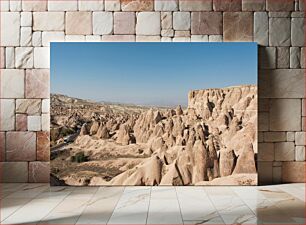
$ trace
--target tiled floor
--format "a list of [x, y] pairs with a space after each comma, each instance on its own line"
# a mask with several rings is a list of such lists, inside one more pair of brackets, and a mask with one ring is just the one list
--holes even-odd
[[42, 224], [245, 224], [305, 224], [305, 184], [291, 184], [271, 186], [251, 187], [127, 187], [50, 187], [45, 184], [1, 184], [1, 224], [15, 224], [19, 223]]

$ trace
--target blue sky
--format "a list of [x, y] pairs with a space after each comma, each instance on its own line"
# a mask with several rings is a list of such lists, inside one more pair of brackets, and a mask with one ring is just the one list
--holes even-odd
[[99, 101], [106, 101], [147, 105], [172, 106], [179, 104], [186, 105], [188, 92], [192, 90], [211, 88], [217, 88], [236, 85], [257, 83], [257, 44], [253, 43], [51, 43], [51, 93], [65, 94], [74, 97]]

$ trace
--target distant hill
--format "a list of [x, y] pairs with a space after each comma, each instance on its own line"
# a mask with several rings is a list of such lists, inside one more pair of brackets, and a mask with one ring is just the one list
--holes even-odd
[[51, 102], [54, 104], [72, 104], [87, 105], [91, 105], [112, 106], [119, 106], [131, 108], [135, 108], [150, 109], [148, 108], [165, 109], [174, 108], [178, 105], [168, 106], [162, 106], [151, 104], [138, 104], [128, 103], [116, 102], [106, 101], [102, 100], [98, 101], [83, 99], [78, 98], [56, 93], [51, 93]]

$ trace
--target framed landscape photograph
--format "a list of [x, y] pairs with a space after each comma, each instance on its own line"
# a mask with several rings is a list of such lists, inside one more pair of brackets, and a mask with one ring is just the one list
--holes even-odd
[[257, 85], [257, 43], [51, 43], [51, 185], [91, 186], [130, 185], [141, 186], [166, 185], [170, 186], [207, 185], [257, 185], [257, 106], [258, 102]]

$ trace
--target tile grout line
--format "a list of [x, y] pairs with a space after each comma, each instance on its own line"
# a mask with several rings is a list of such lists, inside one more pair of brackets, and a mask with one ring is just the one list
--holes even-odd
[[55, 208], [65, 200], [73, 191], [71, 191], [71, 193], [70, 193], [62, 199], [63, 200], [58, 202], [60, 203], [56, 204], [56, 206], [51, 209], [48, 214], [45, 215], [39, 222], [39, 223], [44, 219], [48, 217]]
[[[255, 217], [256, 218], [256, 222], [258, 223], [258, 219], [257, 214], [247, 205], [249, 204], [246, 204], [244, 200], [241, 198], [243, 197], [241, 197], [233, 190], [233, 186], [230, 187], [230, 188], [233, 193], [243, 202], [244, 206], [246, 206]], [[261, 223], [258, 224], [262, 224], [262, 222], [260, 221]], [[257, 190], [256, 188], [255, 190]]]
[[146, 220], [146, 224], [148, 224], [148, 219], [150, 207], [151, 199], [152, 190], [152, 186], [151, 185], [150, 189], [149, 202], [148, 207]]
[[[36, 198], [37, 200], [37, 196], [38, 196], [42, 193], [46, 191], [47, 188], [48, 190], [48, 187], [42, 191], [34, 197], [30, 198], [30, 200], [26, 203], [17, 209], [3, 220], [2, 219], [1, 223], [3, 222], [12, 216], [14, 216], [15, 213], [22, 209], [26, 206], [31, 202], [35, 200]], [[24, 187], [22, 188], [24, 188], [28, 187], [30, 183], [26, 183], [29, 184]], [[11, 194], [15, 193], [21, 190], [20, 188], [19, 190], [12, 193]], [[19, 198], [14, 198], [17, 199]]]
[[219, 217], [223, 222], [223, 224], [226, 224], [223, 218], [219, 212], [215, 205], [211, 199], [209, 195], [210, 194], [206, 192], [205, 187], [203, 187], [204, 192], [206, 193], [209, 200], [213, 206]]
[[1, 215], [1, 223], [11, 216], [17, 211], [22, 208], [34, 199], [28, 199], [28, 201], [24, 204], [16, 209], [9, 215], [4, 218], [3, 219]]
[[[88, 204], [94, 197], [98, 191], [99, 189], [99, 187], [97, 187], [96, 191], [95, 191], [90, 199], [86, 201], [85, 205], [86, 203], [86, 205], [79, 215], [75, 223], [76, 224], [77, 224], [80, 218], [85, 210], [88, 206]], [[104, 186], [103, 189], [105, 188]]]
[[180, 211], [181, 218], [182, 222], [183, 225], [184, 223], [184, 221], [181, 208], [178, 196], [177, 191], [177, 187], [175, 187], [176, 198], [177, 200]]
[[[6, 196], [3, 198], [2, 197], [2, 201], [3, 199], [7, 199], [11, 198], [9, 196], [21, 191], [25, 191], [33, 189], [42, 187], [43, 186], [38, 186], [31, 188], [27, 189], [27, 187], [32, 183], [26, 183], [26, 185], [22, 186], [13, 192], [11, 192]], [[45, 188], [45, 189], [40, 192], [34, 197], [31, 198], [34, 199], [41, 193], [45, 191], [48, 187]], [[13, 199], [16, 199], [16, 197], [13, 197]]]
[[118, 199], [114, 207], [111, 215], [108, 219], [106, 223], [107, 224], [109, 224], [109, 222], [114, 213], [115, 210], [118, 204], [124, 193], [126, 189], [126, 186], [125, 186], [122, 192], [120, 197]]
[[[27, 202], [13, 211], [12, 213], [4, 218], [3, 219], [1, 215], [1, 223], [5, 220], [11, 216], [18, 210], [22, 208], [34, 199], [35, 198], [29, 198]], [[0, 200], [3, 201], [5, 199], [9, 199], [8, 196], [19, 191], [23, 188], [27, 187], [29, 185], [22, 185], [22, 186], [13, 192], [11, 193], [7, 196]]]
[[[258, 220], [259, 220], [260, 223], [258, 224], [263, 224], [263, 222], [259, 219], [258, 218], [256, 212], [250, 208], [248, 204], [244, 201], [244, 199], [237, 194], [232, 188], [231, 186], [231, 188], [234, 194], [244, 203], [244, 204], [255, 216], [257, 220], [258, 223]], [[260, 191], [256, 188], [254, 189], [258, 192]], [[267, 199], [264, 195], [264, 199], [267, 200]], [[256, 209], [258, 209], [257, 206], [256, 204]]]
[[[1, 192], [0, 195], [1, 193], [0, 200], [1, 201], [5, 199], [10, 195], [16, 192], [21, 190], [23, 188], [27, 187], [27, 184], [23, 184], [15, 190], [11, 192], [6, 193], [5, 197], [4, 194], [5, 191], [3, 190], [1, 190]], [[2, 183], [1, 183], [2, 185], [4, 184]]]

